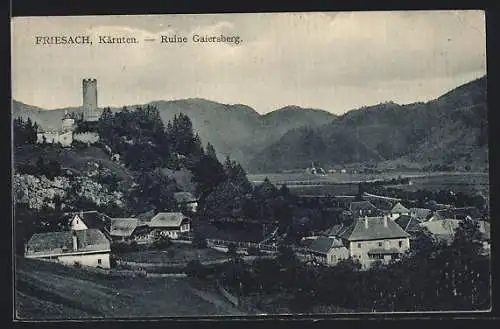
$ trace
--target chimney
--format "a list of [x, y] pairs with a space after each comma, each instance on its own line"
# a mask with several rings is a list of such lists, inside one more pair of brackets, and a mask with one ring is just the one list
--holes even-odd
[[364, 218], [364, 220], [365, 228], [368, 229], [368, 219], [366, 215]]
[[387, 215], [385, 215], [384, 218], [384, 227], [387, 227]]
[[78, 249], [78, 241], [77, 236], [75, 231], [73, 231], [72, 239], [73, 243], [73, 251], [77, 251]]

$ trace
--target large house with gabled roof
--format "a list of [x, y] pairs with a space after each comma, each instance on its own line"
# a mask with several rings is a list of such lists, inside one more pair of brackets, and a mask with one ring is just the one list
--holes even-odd
[[400, 258], [404, 253], [410, 249], [410, 235], [406, 232], [396, 223], [387, 216], [368, 217], [364, 216], [359, 218], [350, 226], [338, 232], [337, 235], [341, 238], [348, 249], [353, 260], [358, 261], [364, 269], [368, 268], [376, 261], [387, 263], [391, 260]]

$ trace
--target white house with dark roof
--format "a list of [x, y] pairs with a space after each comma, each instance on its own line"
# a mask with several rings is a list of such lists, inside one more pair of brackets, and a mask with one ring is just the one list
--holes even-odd
[[110, 242], [100, 229], [82, 229], [80, 230], [40, 233], [35, 234], [31, 237], [26, 246], [25, 257], [57, 262], [66, 265], [79, 265], [95, 267], [110, 268]]
[[405, 207], [399, 202], [394, 205], [394, 206], [390, 211], [389, 213], [392, 220], [393, 219], [394, 220], [400, 216], [404, 215], [407, 216], [410, 214], [410, 210]]
[[186, 233], [190, 231], [190, 218], [179, 212], [160, 212], [154, 216], [148, 224], [149, 227], [153, 229], [153, 234], [168, 237], [172, 239], [178, 239], [182, 233]]
[[356, 219], [352, 225], [344, 230], [338, 233], [339, 237], [343, 240], [345, 245], [349, 249], [351, 258], [360, 262], [362, 268], [368, 268], [376, 261], [381, 261], [387, 263], [393, 259], [399, 259], [406, 251], [410, 249], [410, 235], [406, 232], [396, 223], [387, 216], [380, 217], [363, 217]]
[[314, 239], [311, 239], [307, 245], [302, 251], [297, 254], [302, 259], [306, 261], [311, 261], [328, 266], [334, 266], [340, 261], [344, 259], [348, 259], [350, 256], [349, 250], [346, 248], [341, 240], [337, 238], [320, 236]]

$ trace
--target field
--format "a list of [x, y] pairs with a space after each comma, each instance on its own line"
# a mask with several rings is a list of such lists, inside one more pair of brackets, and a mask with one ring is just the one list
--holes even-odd
[[146, 317], [178, 317], [228, 315], [240, 315], [243, 313], [231, 306], [225, 299], [214, 292], [190, 285], [189, 279], [162, 278], [110, 278], [97, 274], [85, 272], [84, 270], [32, 260], [18, 259], [16, 263], [16, 285], [15, 308], [17, 318], [34, 320], [39, 319], [115, 318]]
[[227, 254], [210, 249], [197, 249], [188, 245], [174, 244], [166, 250], [154, 250], [131, 252], [120, 255], [120, 258], [126, 261], [130, 261], [144, 263], [175, 263], [188, 262], [192, 260], [214, 260], [227, 258]]
[[489, 194], [489, 174], [467, 174], [463, 173], [461, 174], [454, 174], [438, 176], [433, 176], [421, 177], [412, 179], [412, 185], [397, 185], [393, 187], [409, 191], [424, 190], [437, 191], [445, 189], [448, 189], [456, 193], [460, 192], [468, 194], [472, 194], [481, 193], [487, 197]]
[[[279, 185], [286, 183], [291, 190], [300, 195], [308, 194], [311, 195], [326, 194], [335, 195], [355, 195], [358, 190], [357, 186], [358, 182], [369, 180], [387, 180], [400, 177], [402, 178], [409, 177], [412, 183], [411, 185], [396, 185], [392, 187], [413, 191], [420, 189], [426, 189], [432, 191], [436, 191], [447, 189], [457, 192], [461, 192], [469, 194], [481, 193], [487, 196], [489, 193], [489, 177], [488, 173], [482, 173], [468, 172], [458, 173], [454, 172], [418, 173], [401, 172], [399, 173], [373, 174], [361, 174], [339, 173], [329, 174], [326, 176], [315, 176], [302, 173], [290, 173], [284, 174], [280, 173], [257, 175], [249, 175], [250, 181], [257, 183], [268, 177], [272, 183]], [[308, 185], [304, 182], [310, 182], [315, 185]]]

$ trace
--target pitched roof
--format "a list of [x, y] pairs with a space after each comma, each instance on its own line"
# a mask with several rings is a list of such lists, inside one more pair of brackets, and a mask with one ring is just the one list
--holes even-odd
[[384, 239], [389, 239], [409, 237], [409, 234], [404, 231], [397, 223], [390, 219], [382, 217], [363, 217], [357, 219], [346, 231], [341, 234], [341, 237], [349, 241], [371, 240]]
[[339, 248], [344, 247], [343, 243], [338, 239], [326, 237], [318, 237], [318, 238], [311, 241], [309, 245], [308, 249], [314, 252], [325, 254], [330, 250], [333, 248]]
[[28, 242], [28, 253], [39, 252], [43, 252], [49, 254], [74, 253], [73, 248], [73, 234], [76, 234], [78, 243], [78, 248], [77, 252], [100, 251], [109, 251], [110, 247], [110, 242], [100, 229], [91, 229], [76, 231], [66, 231], [42, 233], [38, 233], [33, 235]]
[[408, 213], [409, 211], [410, 210], [405, 207], [399, 202], [391, 209], [391, 213]]
[[427, 228], [431, 234], [440, 236], [438, 235], [454, 236], [455, 232], [459, 225], [460, 220], [452, 219], [444, 219], [440, 220], [436, 220], [425, 222], [419, 225]]
[[138, 225], [139, 221], [137, 218], [112, 218], [111, 221], [111, 225], [110, 234], [111, 236], [124, 237], [130, 237], [135, 229]]
[[420, 230], [420, 225], [419, 227], [420, 221], [417, 219], [409, 215], [401, 215], [394, 221], [406, 232], [414, 232]]
[[421, 221], [425, 221], [426, 220], [431, 216], [432, 212], [432, 210], [425, 208], [410, 208], [409, 211], [411, 216], [412, 216]]
[[186, 203], [195, 202], [196, 200], [192, 193], [188, 192], [175, 192], [174, 195], [175, 200], [180, 203], [181, 202]]
[[68, 217], [68, 221], [70, 225], [76, 214], [85, 223], [88, 228], [96, 228], [109, 230], [109, 227], [111, 222], [111, 218], [105, 214], [101, 213], [97, 211], [84, 211], [82, 212], [75, 212], [65, 213]]
[[162, 227], [169, 228], [167, 227], [174, 228], [179, 227], [184, 219], [188, 218], [181, 213], [179, 212], [160, 212], [153, 217], [149, 223], [150, 228], [151, 227]]
[[355, 201], [350, 204], [350, 209], [353, 213], [357, 213], [361, 210], [376, 210], [377, 208], [369, 201]]

